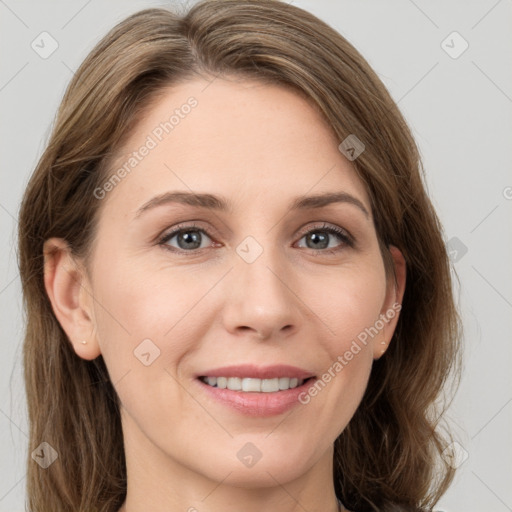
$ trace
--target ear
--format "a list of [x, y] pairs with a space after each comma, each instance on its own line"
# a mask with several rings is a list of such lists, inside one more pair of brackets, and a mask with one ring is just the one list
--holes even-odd
[[389, 251], [393, 262], [394, 272], [395, 275], [388, 275], [386, 295], [379, 319], [383, 325], [380, 330], [380, 335], [375, 339], [373, 348], [374, 352], [374, 359], [379, 359], [388, 348], [397, 324], [399, 316], [406, 283], [406, 262], [400, 250], [394, 246], [389, 246]]
[[[85, 271], [74, 258], [66, 241], [59, 238], [52, 238], [45, 241], [43, 249], [44, 255], [44, 280], [45, 288], [50, 300], [55, 316], [68, 337], [77, 355], [85, 360], [92, 360], [101, 354], [100, 349], [97, 341], [93, 309], [93, 299]], [[85, 345], [81, 341], [86, 341]]]

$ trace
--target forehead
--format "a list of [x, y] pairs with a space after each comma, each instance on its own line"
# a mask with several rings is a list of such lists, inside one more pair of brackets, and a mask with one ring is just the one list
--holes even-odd
[[208, 192], [226, 197], [236, 196], [245, 198], [243, 204], [250, 200], [281, 201], [288, 197], [302, 196], [308, 193], [341, 191], [357, 195], [366, 206], [371, 209], [365, 187], [351, 164], [338, 150], [339, 141], [320, 113], [304, 98], [291, 89], [250, 80], [216, 78], [209, 82], [201, 79], [187, 81], [162, 90], [158, 98], [147, 111], [120, 152], [109, 173], [115, 173], [124, 167], [123, 177], [108, 196], [109, 203], [120, 200], [139, 203], [152, 194], [160, 194], [168, 190]]

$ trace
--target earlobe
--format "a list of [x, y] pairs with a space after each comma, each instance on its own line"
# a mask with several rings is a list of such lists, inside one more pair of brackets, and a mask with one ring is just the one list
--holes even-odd
[[394, 269], [394, 275], [388, 276], [386, 296], [381, 312], [380, 319], [383, 325], [379, 337], [375, 340], [374, 347], [374, 359], [380, 358], [388, 348], [397, 324], [402, 305], [403, 296], [405, 291], [406, 279], [406, 264], [404, 256], [398, 248], [394, 246], [389, 246], [389, 251], [392, 258]]
[[77, 263], [70, 250], [69, 246], [64, 239], [52, 238], [44, 243], [44, 284], [56, 318], [67, 335], [77, 355], [85, 360], [92, 360], [101, 354], [96, 336], [96, 331], [93, 319], [92, 302], [92, 296], [87, 289], [88, 284], [84, 271]]

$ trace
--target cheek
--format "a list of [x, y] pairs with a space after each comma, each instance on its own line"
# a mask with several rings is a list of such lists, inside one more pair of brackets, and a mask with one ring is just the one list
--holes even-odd
[[172, 417], [173, 410], [180, 409], [186, 416], [190, 412], [183, 401], [184, 396], [176, 382], [176, 368], [190, 351], [198, 337], [198, 325], [194, 323], [195, 329], [190, 329], [188, 313], [197, 301], [200, 285], [195, 288], [185, 285], [173, 272], [172, 279], [168, 277], [164, 280], [161, 272], [136, 271], [118, 266], [115, 270], [102, 274], [105, 278], [97, 283], [97, 291], [102, 303], [95, 308], [101, 352], [117, 393], [123, 406], [136, 420], [155, 417], [156, 408], [163, 417]]
[[[131, 265], [127, 258], [124, 263], [109, 267], [106, 262], [100, 262], [95, 269], [96, 280], [94, 288], [97, 331], [102, 354], [109, 368], [113, 372], [112, 381], [120, 377], [129, 370], [141, 371], [147, 362], [153, 371], [168, 369], [172, 372], [181, 359], [201, 338], [203, 329], [207, 329], [206, 322], [201, 323], [197, 316], [198, 302], [212, 287], [218, 279], [215, 272], [205, 272], [200, 276], [178, 268], [171, 269], [147, 268], [139, 263]], [[141, 374], [143, 379], [150, 379], [151, 372], [146, 371]]]
[[352, 340], [359, 338], [364, 340], [364, 334], [378, 321], [386, 296], [386, 281], [383, 268], [377, 260], [373, 265], [360, 266], [343, 269], [330, 275], [325, 281], [325, 286], [312, 288], [308, 295], [312, 300], [312, 309], [317, 312], [329, 334], [325, 339], [329, 347], [329, 352], [334, 355], [349, 349]]
[[[360, 402], [367, 384], [373, 361], [373, 345], [380, 342], [379, 331], [376, 327], [386, 297], [386, 281], [383, 268], [377, 260], [375, 265], [367, 265], [363, 268], [353, 268], [338, 272], [329, 282], [329, 293], [316, 293], [313, 297], [313, 309], [318, 312], [327, 333], [322, 339], [322, 347], [328, 356], [328, 362], [319, 378], [321, 382], [317, 386], [318, 391], [313, 391], [313, 397], [321, 393], [328, 404], [326, 410], [343, 411], [347, 423]], [[328, 393], [323, 392], [324, 387], [329, 389]]]

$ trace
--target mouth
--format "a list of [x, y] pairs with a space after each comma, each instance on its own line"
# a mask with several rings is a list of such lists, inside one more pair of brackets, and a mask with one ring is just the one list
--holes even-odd
[[278, 365], [263, 367], [251, 365], [241, 365], [207, 370], [196, 375], [194, 380], [198, 383], [198, 388], [204, 395], [206, 399], [234, 411], [238, 414], [251, 417], [270, 417], [282, 414], [289, 410], [302, 404], [301, 396], [308, 393], [309, 387], [316, 385], [317, 377], [312, 373], [297, 367], [286, 365]]
[[285, 391], [303, 386], [307, 382], [316, 377], [301, 378], [293, 377], [277, 377], [266, 379], [247, 377], [207, 376], [200, 376], [199, 380], [211, 387], [221, 389], [226, 389], [243, 393], [277, 393], [281, 391]]
[[233, 411], [246, 416], [257, 416], [262, 417], [275, 416], [301, 404], [300, 397], [307, 392], [310, 386], [314, 385], [317, 379], [314, 373], [302, 368], [285, 364], [276, 364], [269, 366], [261, 366], [253, 364], [241, 364], [215, 368], [205, 369], [195, 375], [195, 380], [198, 384], [201, 391], [208, 400], [227, 407]]

